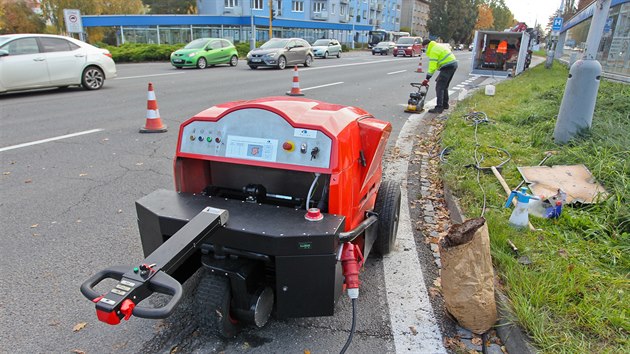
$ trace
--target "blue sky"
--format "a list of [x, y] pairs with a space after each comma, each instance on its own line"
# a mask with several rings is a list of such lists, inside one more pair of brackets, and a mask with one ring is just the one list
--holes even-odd
[[529, 27], [533, 27], [537, 20], [539, 24], [541, 24], [544, 30], [549, 18], [560, 6], [561, 0], [504, 0], [507, 6], [515, 16], [516, 20], [526, 23]]

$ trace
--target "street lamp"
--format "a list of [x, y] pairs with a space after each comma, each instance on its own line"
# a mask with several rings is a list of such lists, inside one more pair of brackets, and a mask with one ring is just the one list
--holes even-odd
[[250, 24], [251, 28], [250, 45], [250, 50], [251, 50], [255, 49], [256, 45], [256, 30], [254, 22], [253, 7], [253, 1], [255, 0], [250, 0]]

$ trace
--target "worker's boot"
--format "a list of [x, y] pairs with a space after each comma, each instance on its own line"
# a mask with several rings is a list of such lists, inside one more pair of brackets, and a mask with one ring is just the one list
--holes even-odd
[[439, 114], [443, 112], [444, 108], [442, 107], [437, 106], [427, 111], [430, 113], [435, 113]]

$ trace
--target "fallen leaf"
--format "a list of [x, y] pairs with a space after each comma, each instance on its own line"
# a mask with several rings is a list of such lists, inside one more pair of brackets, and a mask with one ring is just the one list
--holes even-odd
[[81, 177], [89, 175], [86, 173], [80, 173], [79, 176]]
[[28, 179], [23, 182], [25, 183], [30, 183], [33, 181], [30, 179]]
[[482, 344], [482, 339], [478, 337], [474, 337], [476, 338], [472, 338], [471, 341], [474, 345], [481, 346]]
[[409, 328], [411, 331], [413, 335], [417, 335], [418, 333], [418, 332], [415, 326], [410, 326]]
[[142, 166], [144, 164], [141, 162], [139, 162], [134, 165], [138, 166]]
[[118, 213], [122, 213], [122, 209], [118, 209], [117, 212]]
[[304, 353], [305, 354], [311, 354], [310, 350], [306, 350], [305, 348]]
[[33, 228], [37, 228], [38, 226], [38, 224], [34, 224], [29, 227]]
[[440, 288], [441, 286], [441, 278], [439, 277], [435, 279], [433, 283], [434, 286]]
[[76, 332], [80, 331], [81, 330], [86, 327], [87, 323], [86, 322], [82, 322], [77, 324], [73, 327], [73, 331]]
[[10, 172], [3, 172], [3, 175], [9, 175], [12, 173]]
[[80, 354], [85, 354], [85, 351], [79, 349], [75, 349], [71, 351], [73, 352], [71, 353]]
[[174, 354], [178, 352], [179, 350], [180, 349], [176, 346], [174, 347], [170, 350], [170, 354]]
[[441, 295], [441, 293], [439, 289], [434, 287], [430, 287], [428, 291], [430, 296], [433, 298], [437, 297]]
[[59, 321], [55, 320], [53, 321], [52, 321], [47, 325], [52, 326], [57, 326], [61, 323]]
[[561, 248], [558, 252], [558, 253], [562, 258], [566, 259], [568, 256], [568, 254], [566, 250], [562, 249]]
[[109, 138], [105, 138], [103, 139], [101, 140], [103, 141], [109, 141]]

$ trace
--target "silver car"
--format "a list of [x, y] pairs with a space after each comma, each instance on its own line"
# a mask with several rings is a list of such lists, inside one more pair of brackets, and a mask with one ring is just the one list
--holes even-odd
[[254, 49], [247, 54], [247, 64], [251, 69], [255, 69], [261, 66], [268, 66], [275, 67], [282, 70], [288, 65], [302, 65], [307, 68], [312, 65], [314, 55], [310, 44], [306, 41], [300, 38], [272, 38], [258, 48]]
[[96, 90], [102, 87], [106, 79], [116, 77], [117, 73], [115, 65], [108, 50], [98, 48], [70, 37], [40, 34], [12, 34], [8, 35], [0, 35], [0, 92], [51, 87], [65, 87], [73, 85], [80, 85], [88, 90]]
[[312, 44], [313, 50], [315, 57], [320, 57], [325, 59], [331, 56], [336, 56], [338, 59], [341, 56], [342, 48], [340, 44], [337, 40], [333, 39], [319, 39]]

